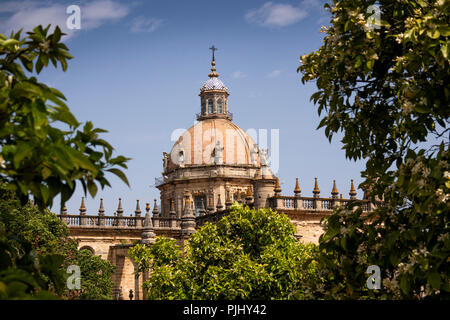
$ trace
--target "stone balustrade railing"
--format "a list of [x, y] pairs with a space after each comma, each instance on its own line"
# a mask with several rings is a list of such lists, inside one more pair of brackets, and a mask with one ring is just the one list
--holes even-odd
[[83, 226], [90, 227], [94, 226], [107, 227], [139, 227], [143, 226], [144, 222], [144, 217], [130, 217], [124, 216], [120, 217], [114, 216], [83, 215], [61, 214], [57, 216], [69, 226]]
[[350, 201], [354, 200], [359, 202], [361, 207], [364, 212], [372, 211], [376, 206], [368, 200], [351, 199], [333, 198], [321, 198], [307, 197], [287, 196], [277, 195], [269, 198], [270, 207], [274, 210], [281, 210], [304, 211], [316, 210], [325, 211], [333, 211], [334, 208], [340, 206], [344, 206]]

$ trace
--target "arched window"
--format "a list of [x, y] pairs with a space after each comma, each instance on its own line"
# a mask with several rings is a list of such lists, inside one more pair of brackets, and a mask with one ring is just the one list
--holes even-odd
[[201, 112], [203, 116], [206, 112], [206, 106], [205, 101], [202, 101], [201, 108]]
[[221, 114], [223, 112], [222, 109], [222, 99], [219, 99], [217, 102], [217, 113]]
[[94, 256], [95, 252], [94, 249], [92, 247], [88, 246], [84, 246], [80, 248], [79, 251], [83, 250], [87, 250], [90, 251]]
[[208, 101], [208, 113], [211, 114], [213, 113], [213, 101], [214, 100], [210, 99]]

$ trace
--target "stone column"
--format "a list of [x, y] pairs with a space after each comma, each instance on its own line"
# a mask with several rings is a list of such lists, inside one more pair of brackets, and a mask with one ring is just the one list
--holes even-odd
[[82, 200], [79, 211], [80, 213], [80, 225], [82, 226], [86, 225], [86, 222], [87, 218], [85, 217], [86, 213], [86, 209], [85, 204], [84, 197], [82, 197]]
[[68, 224], [67, 209], [65, 202], [64, 204], [60, 214], [61, 218], [61, 219], [64, 223]]
[[170, 199], [170, 209], [169, 214], [170, 222], [169, 226], [171, 229], [175, 229], [176, 227], [176, 212], [174, 206], [174, 200], [172, 199]]
[[294, 193], [295, 197], [294, 204], [295, 209], [299, 210], [303, 208], [303, 201], [301, 198], [301, 190], [299, 186], [298, 178], [296, 178], [296, 184], [294, 189]]
[[231, 196], [231, 192], [229, 189], [225, 191], [226, 193], [226, 198], [225, 205], [226, 209], [228, 209], [232, 206], [233, 202]]
[[154, 228], [158, 228], [160, 227], [159, 218], [159, 213], [157, 205], [157, 199], [154, 199], [154, 208], [152, 212], [153, 214], [153, 222]]
[[144, 224], [142, 231], [141, 238], [141, 243], [149, 245], [149, 244], [153, 243], [156, 239], [154, 231], [154, 229], [150, 215], [150, 206], [148, 202], [146, 205], [146, 212]]
[[119, 202], [117, 210], [118, 224], [120, 226], [125, 226], [125, 219], [123, 219], [123, 212], [124, 212], [122, 207], [121, 198], [119, 198]]
[[349, 193], [351, 201], [352, 200], [356, 200], [356, 197], [357, 193], [355, 189], [353, 179], [351, 181], [351, 188]]
[[335, 208], [338, 204], [338, 197], [339, 193], [336, 185], [336, 181], [334, 179], [333, 181], [333, 187], [331, 192], [332, 198], [332, 208]]
[[315, 183], [313, 191], [314, 204], [314, 208], [317, 210], [321, 210], [322, 208], [322, 204], [320, 199], [320, 190], [318, 186], [317, 178], [315, 178]]
[[101, 198], [99, 211], [98, 212], [98, 220], [99, 226], [104, 226], [105, 224], [105, 211], [103, 205], [103, 198]]
[[135, 227], [140, 228], [142, 227], [141, 212], [139, 202], [139, 200], [137, 200], [137, 202], [135, 212]]
[[181, 234], [183, 239], [187, 239], [190, 235], [194, 233], [195, 231], [196, 226], [195, 215], [192, 208], [190, 196], [187, 190], [185, 193], [185, 203], [184, 208], [181, 225]]

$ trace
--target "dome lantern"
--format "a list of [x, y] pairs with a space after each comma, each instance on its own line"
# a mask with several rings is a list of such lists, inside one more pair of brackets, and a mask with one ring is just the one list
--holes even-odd
[[201, 121], [202, 120], [212, 118], [224, 118], [232, 121], [232, 114], [228, 112], [228, 95], [229, 97], [228, 89], [220, 79], [218, 79], [219, 75], [216, 70], [216, 65], [214, 52], [219, 49], [211, 45], [210, 50], [212, 50], [211, 72], [208, 74], [209, 78], [200, 89], [201, 107], [201, 112], [197, 116], [197, 120]]

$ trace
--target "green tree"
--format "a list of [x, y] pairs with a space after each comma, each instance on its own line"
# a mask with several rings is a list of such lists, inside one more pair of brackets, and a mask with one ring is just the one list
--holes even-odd
[[287, 216], [276, 213], [269, 209], [256, 210], [234, 204], [229, 215], [215, 224], [207, 223], [188, 239], [183, 251], [176, 245], [175, 240], [160, 238], [150, 247], [140, 244], [130, 249], [130, 255], [139, 266], [138, 272], [149, 272], [149, 278], [143, 285], [150, 299], [300, 299], [306, 297], [302, 284], [306, 280], [319, 280], [316, 273], [316, 265], [313, 259], [315, 249], [314, 245], [300, 244], [294, 236], [294, 227]]
[[98, 189], [96, 182], [103, 188], [111, 185], [105, 176], [107, 172], [114, 174], [128, 184], [126, 176], [118, 167], [127, 168], [126, 163], [129, 159], [122, 156], [112, 157], [113, 147], [98, 135], [107, 131], [95, 127], [89, 120], [82, 127], [64, 102], [66, 98], [61, 92], [40, 82], [32, 74], [33, 70], [37, 74], [51, 62], [56, 68], [59, 63], [65, 72], [67, 68], [67, 61], [72, 58], [67, 48], [60, 40], [63, 34], [57, 25], [53, 33], [49, 33], [49, 27], [38, 26], [22, 38], [21, 31], [11, 34], [10, 39], [0, 33], [0, 177], [9, 180], [8, 186], [20, 193], [22, 204], [26, 204], [30, 193], [39, 207], [51, 206], [55, 195], [61, 195], [61, 207], [74, 191], [78, 180], [86, 192], [94, 197]]
[[98, 300], [107, 300], [112, 299], [112, 291], [114, 284], [111, 278], [115, 270], [115, 266], [108, 261], [103, 259], [99, 256], [93, 255], [91, 251], [84, 249], [78, 252], [74, 263], [80, 267], [81, 273], [81, 288], [79, 296], [79, 299]]
[[[318, 89], [311, 97], [322, 117], [319, 128], [324, 127], [326, 136], [331, 140], [334, 134], [343, 132], [342, 144], [348, 159], [366, 159], [366, 168], [362, 173], [365, 180], [362, 184], [371, 200], [384, 199], [384, 206], [365, 216], [352, 202], [347, 208], [340, 209], [327, 219], [327, 231], [320, 239], [321, 254], [318, 263], [328, 279], [326, 289], [316, 291], [327, 298], [370, 298], [374, 297], [418, 299], [423, 298], [448, 298], [450, 293], [450, 253], [449, 212], [450, 198], [449, 152], [450, 80], [449, 57], [449, 25], [450, 1], [407, 0], [397, 1], [357, 1], [343, 0], [325, 4], [332, 16], [329, 27], [323, 27], [324, 43], [317, 51], [301, 56], [301, 64], [298, 70], [303, 73], [302, 82], [314, 81]], [[366, 290], [366, 270], [369, 265], [379, 265], [383, 281], [381, 290]], [[380, 19], [375, 19], [373, 4], [378, 6]], [[431, 148], [421, 143], [433, 141]]]
[[[0, 186], [0, 259], [0, 298], [38, 298], [43, 299], [60, 297], [65, 298], [88, 299], [111, 299], [113, 283], [111, 279], [114, 267], [111, 263], [96, 256], [87, 250], [77, 250], [78, 244], [76, 240], [70, 238], [67, 226], [53, 213], [48, 210], [40, 210], [29, 203], [23, 206], [14, 192], [8, 189], [4, 182]], [[66, 270], [69, 265], [79, 265], [81, 272], [81, 290], [69, 291], [66, 287]]]

